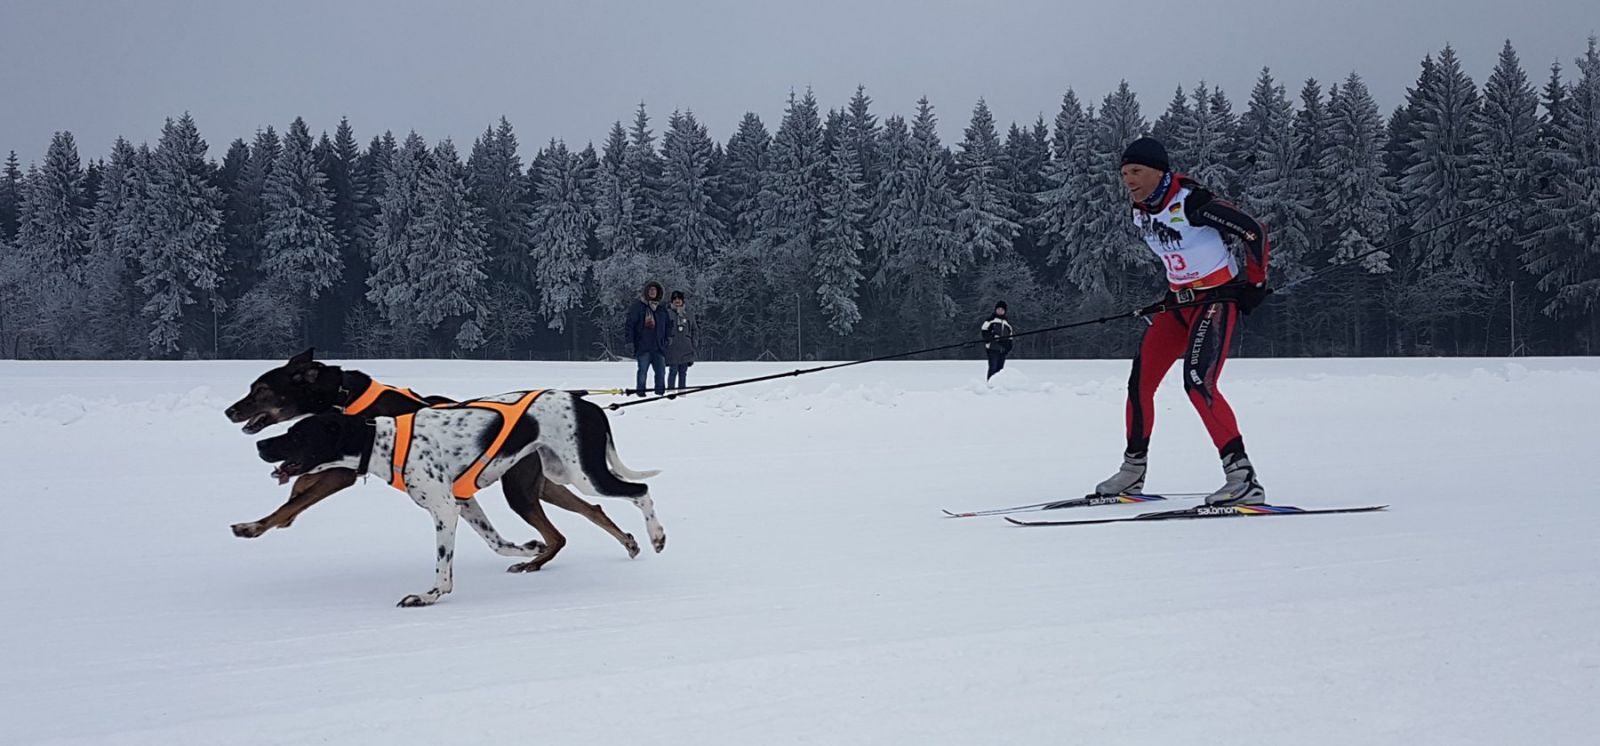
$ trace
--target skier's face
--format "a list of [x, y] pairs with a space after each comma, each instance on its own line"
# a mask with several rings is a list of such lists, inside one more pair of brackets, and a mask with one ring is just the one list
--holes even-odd
[[1140, 201], [1148, 198], [1155, 190], [1159, 186], [1163, 172], [1140, 164], [1128, 164], [1121, 167], [1122, 179], [1133, 200]]
[[683, 299], [674, 299], [671, 304], [674, 308], [681, 311], [684, 307], [685, 303]]
[[646, 291], [646, 299], [653, 302], [659, 300], [660, 291], [655, 286], [649, 286]]

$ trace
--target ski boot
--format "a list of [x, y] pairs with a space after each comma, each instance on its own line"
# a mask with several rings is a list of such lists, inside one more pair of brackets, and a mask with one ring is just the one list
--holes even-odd
[[1266, 501], [1264, 488], [1259, 484], [1253, 467], [1246, 456], [1241, 453], [1224, 456], [1223, 461], [1226, 482], [1220, 489], [1205, 498], [1205, 504], [1213, 506], [1263, 505]]
[[1095, 496], [1112, 496], [1132, 494], [1139, 494], [1144, 484], [1147, 465], [1146, 454], [1125, 453], [1123, 463], [1118, 472], [1095, 487]]

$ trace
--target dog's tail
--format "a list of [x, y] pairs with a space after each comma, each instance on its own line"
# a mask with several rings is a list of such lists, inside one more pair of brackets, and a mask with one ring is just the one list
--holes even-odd
[[623, 463], [616, 451], [611, 433], [608, 428], [606, 435], [606, 456], [607, 462], [613, 472], [624, 479], [636, 481], [648, 479], [661, 473], [660, 469], [638, 471], [632, 470]]
[[602, 407], [581, 399], [573, 399], [576, 418], [579, 465], [591, 483], [602, 495], [623, 498], [637, 498], [648, 494], [648, 486], [624, 479], [641, 478], [631, 475], [644, 474], [629, 470], [621, 474], [612, 471], [611, 464], [620, 462], [616, 460], [609, 422]]

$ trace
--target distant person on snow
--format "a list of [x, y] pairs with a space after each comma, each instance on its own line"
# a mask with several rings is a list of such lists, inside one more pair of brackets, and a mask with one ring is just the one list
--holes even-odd
[[681, 390], [686, 387], [686, 371], [695, 362], [696, 354], [695, 348], [697, 332], [696, 324], [687, 311], [685, 294], [680, 290], [674, 290], [671, 294], [669, 309], [672, 320], [672, 334], [665, 351], [668, 368], [668, 389]]
[[985, 341], [985, 348], [988, 359], [988, 373], [986, 378], [991, 378], [1003, 368], [1007, 355], [1011, 352], [1013, 343], [1013, 329], [1007, 318], [1007, 304], [1003, 301], [998, 301], [990, 318], [982, 323], [980, 327]]
[[[1127, 441], [1122, 469], [1096, 487], [1097, 495], [1137, 494], [1145, 480], [1149, 442], [1153, 428], [1155, 391], [1165, 374], [1180, 357], [1184, 359], [1183, 384], [1220, 454], [1226, 483], [1205, 499], [1208, 505], [1264, 504], [1265, 492], [1248, 457], [1232, 410], [1216, 386], [1227, 356], [1238, 311], [1248, 314], [1266, 298], [1269, 244], [1265, 227], [1188, 177], [1172, 169], [1164, 145], [1152, 138], [1141, 138], [1128, 145], [1121, 160], [1121, 177], [1132, 199], [1132, 218], [1140, 234], [1165, 267], [1170, 290], [1156, 305], [1200, 304], [1146, 316], [1148, 324], [1132, 366], [1126, 410]], [[1243, 244], [1245, 264], [1243, 274], [1225, 239], [1231, 238]]]
[[657, 396], [665, 394], [665, 356], [672, 330], [672, 321], [669, 311], [662, 302], [662, 286], [653, 280], [645, 286], [640, 300], [635, 301], [629, 311], [626, 324], [634, 355], [638, 365], [635, 394], [640, 397], [645, 396], [647, 371], [654, 369], [655, 391]]

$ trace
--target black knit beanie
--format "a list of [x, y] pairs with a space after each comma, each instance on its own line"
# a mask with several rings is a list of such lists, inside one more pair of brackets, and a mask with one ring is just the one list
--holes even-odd
[[1161, 171], [1170, 171], [1170, 163], [1165, 147], [1158, 140], [1148, 137], [1142, 137], [1129, 144], [1125, 150], [1121, 160], [1121, 165], [1136, 164], [1146, 166]]

